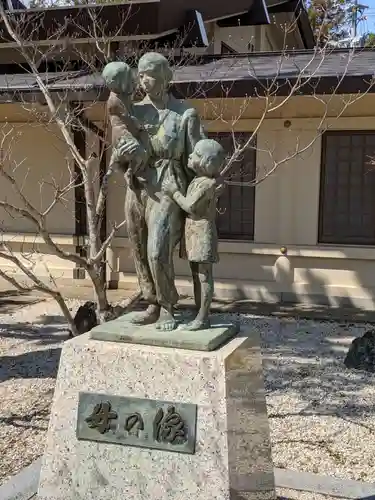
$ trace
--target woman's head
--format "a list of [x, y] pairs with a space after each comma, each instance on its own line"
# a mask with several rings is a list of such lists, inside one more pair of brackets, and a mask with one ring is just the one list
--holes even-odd
[[149, 52], [140, 58], [138, 65], [138, 74], [141, 87], [151, 98], [158, 98], [162, 97], [169, 85], [172, 78], [172, 71], [166, 58], [161, 54], [153, 52]]

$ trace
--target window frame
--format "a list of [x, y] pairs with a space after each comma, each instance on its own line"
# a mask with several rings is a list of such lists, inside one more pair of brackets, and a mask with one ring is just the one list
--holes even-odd
[[[249, 243], [254, 241], [255, 229], [255, 219], [256, 197], [256, 191], [255, 186], [243, 186], [242, 189], [247, 189], [251, 190], [251, 232], [249, 235], [242, 233], [229, 233], [220, 231], [220, 226], [218, 221], [219, 213], [217, 216], [216, 223], [219, 241], [240, 242], [245, 242]], [[220, 143], [220, 137], [228, 138], [232, 139], [233, 132], [220, 131], [222, 132], [208, 132], [207, 135], [208, 138], [216, 140]], [[257, 156], [256, 143], [257, 137], [254, 138], [255, 144], [255, 148], [250, 152], [253, 156], [252, 161], [252, 169], [250, 173], [255, 179], [256, 173], [256, 164]], [[252, 131], [247, 132], [239, 131], [234, 133], [235, 136], [252, 136]], [[225, 189], [240, 187], [235, 185], [227, 184]], [[219, 208], [220, 199], [219, 198], [218, 207]], [[241, 220], [240, 224], [244, 223]], [[228, 211], [230, 208], [229, 204]]]
[[[344, 129], [342, 130], [327, 131], [322, 136], [321, 148], [320, 169], [319, 192], [318, 215], [318, 220], [317, 243], [323, 245], [352, 246], [370, 247], [375, 245], [375, 224], [374, 227], [374, 233], [372, 237], [367, 239], [365, 238], [362, 239], [357, 237], [342, 237], [342, 235], [338, 235], [330, 237], [324, 234], [324, 225], [326, 221], [324, 211], [324, 207], [326, 191], [327, 161], [327, 141], [329, 137], [335, 136], [344, 137], [342, 136], [371, 135], [375, 136], [375, 130], [352, 130]], [[374, 221], [375, 219], [375, 198], [374, 200]], [[335, 181], [335, 189], [337, 189], [337, 178]]]

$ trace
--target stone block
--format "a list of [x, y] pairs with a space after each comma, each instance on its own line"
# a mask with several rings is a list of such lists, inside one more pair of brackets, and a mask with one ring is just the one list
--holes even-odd
[[[127, 498], [137, 500], [275, 500], [274, 480], [263, 381], [259, 338], [255, 332], [242, 330], [237, 336], [216, 351], [208, 352], [93, 340], [86, 334], [66, 342], [63, 348], [56, 386], [39, 485], [38, 500], [122, 500]], [[77, 439], [77, 416], [80, 393], [100, 394], [125, 398], [141, 398], [156, 401], [196, 405], [196, 433], [195, 450], [193, 454]], [[120, 411], [116, 407], [116, 398], [112, 398], [114, 411]]]

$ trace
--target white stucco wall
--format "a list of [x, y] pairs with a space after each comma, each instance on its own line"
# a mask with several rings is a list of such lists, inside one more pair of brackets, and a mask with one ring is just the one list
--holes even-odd
[[[62, 189], [72, 181], [72, 163], [67, 152], [67, 148], [56, 127], [43, 125], [38, 123], [12, 123], [1, 124], [2, 152], [7, 171], [14, 177], [24, 196], [39, 211], [44, 211], [53, 201], [56, 186]], [[56, 205], [47, 218], [48, 227], [55, 233], [71, 235], [74, 231], [74, 188], [72, 187]], [[15, 233], [20, 232], [33, 232], [34, 228], [32, 222], [0, 208], [0, 223], [3, 230]], [[14, 188], [5, 178], [0, 176], [0, 199], [24, 209], [24, 204]]]

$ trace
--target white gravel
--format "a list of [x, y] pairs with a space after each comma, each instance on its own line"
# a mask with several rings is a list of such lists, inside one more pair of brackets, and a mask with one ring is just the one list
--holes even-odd
[[274, 466], [279, 467], [368, 482], [375, 482], [375, 441], [373, 437], [375, 426], [375, 374], [345, 369], [343, 362], [347, 350], [354, 337], [362, 335], [372, 325], [360, 324], [342, 324], [331, 322], [292, 319], [246, 318], [248, 322], [261, 332], [263, 344], [263, 357]]
[[[375, 426], [375, 375], [347, 370], [343, 364], [344, 356], [353, 337], [361, 335], [372, 325], [360, 324], [341, 324], [334, 322], [293, 319], [280, 319], [247, 315], [240, 318], [261, 333], [268, 409], [270, 421], [273, 458], [275, 467], [285, 468], [375, 483], [375, 441], [372, 436]], [[43, 453], [43, 444], [58, 364], [60, 345], [67, 337], [66, 327], [62, 321], [57, 305], [52, 300], [24, 307], [11, 314], [0, 314], [0, 483], [23, 468]], [[319, 498], [296, 493], [289, 498]], [[75, 309], [80, 302], [70, 301], [69, 306]]]
[[[65, 323], [60, 315], [59, 307], [52, 299], [21, 308], [12, 313], [0, 315], [0, 472], [0, 484], [32, 462], [43, 453], [45, 435], [48, 425], [49, 415], [60, 353], [61, 343], [68, 337]], [[77, 301], [71, 301], [70, 306], [75, 308]]]

